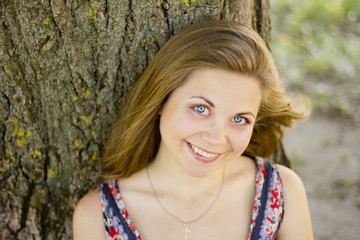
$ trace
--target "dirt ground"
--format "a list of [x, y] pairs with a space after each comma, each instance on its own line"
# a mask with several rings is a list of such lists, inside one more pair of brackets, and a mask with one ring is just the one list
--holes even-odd
[[360, 239], [360, 139], [360, 126], [343, 119], [339, 119], [327, 116], [313, 116], [306, 122], [300, 123], [294, 128], [285, 133], [284, 143], [287, 154], [293, 160], [293, 169], [296, 171], [303, 181], [307, 191], [315, 239], [319, 240], [332, 239]]

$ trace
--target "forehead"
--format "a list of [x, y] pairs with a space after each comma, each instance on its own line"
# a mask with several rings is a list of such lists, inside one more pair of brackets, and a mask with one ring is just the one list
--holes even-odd
[[262, 97], [262, 93], [260, 83], [256, 78], [236, 72], [234, 72], [220, 69], [206, 68], [194, 70], [185, 81], [183, 85], [176, 89], [174, 91], [170, 97], [171, 98], [179, 100], [182, 98], [190, 98], [194, 96], [204, 96], [209, 98], [216, 103], [216, 102], [221, 103], [239, 105], [250, 105], [248, 106], [258, 108]]
[[[181, 86], [173, 91], [181, 90], [192, 91], [200, 90], [204, 91], [216, 89], [225, 91], [229, 93], [234, 92], [240, 91], [246, 88], [257, 88], [261, 90], [260, 81], [254, 77], [237, 72], [220, 69], [210, 68], [201, 68], [195, 70], [189, 75]], [[261, 94], [261, 91], [258, 93]]]

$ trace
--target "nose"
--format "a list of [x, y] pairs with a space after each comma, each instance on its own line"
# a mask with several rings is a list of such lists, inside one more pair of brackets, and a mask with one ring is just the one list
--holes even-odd
[[204, 130], [202, 136], [203, 139], [210, 145], [215, 145], [213, 146], [220, 145], [225, 145], [227, 142], [227, 137], [228, 137], [226, 125], [221, 123], [218, 121], [214, 121], [204, 126]]

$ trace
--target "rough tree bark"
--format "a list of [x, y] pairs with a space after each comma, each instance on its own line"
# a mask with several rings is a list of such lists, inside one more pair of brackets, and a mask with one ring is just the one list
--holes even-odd
[[71, 239], [72, 212], [77, 202], [89, 189], [94, 187], [99, 173], [98, 159], [110, 127], [118, 111], [122, 99], [161, 46], [175, 33], [187, 25], [209, 18], [234, 20], [252, 26], [269, 43], [270, 37], [269, 0], [92, 0], [0, 0], [0, 7], [0, 197], [0, 231], [2, 239]]

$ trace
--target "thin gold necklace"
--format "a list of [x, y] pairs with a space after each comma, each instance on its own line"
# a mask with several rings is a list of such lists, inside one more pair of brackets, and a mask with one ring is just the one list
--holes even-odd
[[189, 238], [190, 228], [189, 230], [188, 225], [199, 220], [200, 219], [207, 213], [209, 212], [209, 211], [213, 206], [219, 197], [222, 189], [223, 187], [225, 176], [225, 167], [224, 165], [223, 172], [222, 181], [218, 192], [215, 198], [208, 208], [199, 216], [192, 220], [188, 221], [184, 221], [179, 218], [172, 213], [168, 210], [165, 207], [161, 202], [158, 197], [157, 192], [156, 192], [150, 177], [148, 165], [147, 167], [147, 173], [148, 179], [155, 197], [161, 208], [169, 215], [175, 219], [179, 222], [183, 224], [183, 226], [184, 240], [188, 240]]

